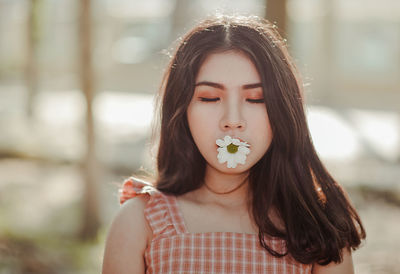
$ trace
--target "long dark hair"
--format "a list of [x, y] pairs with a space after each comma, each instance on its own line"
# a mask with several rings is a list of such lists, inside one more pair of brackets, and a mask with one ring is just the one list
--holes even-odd
[[[249, 178], [250, 182], [251, 214], [259, 229], [260, 244], [274, 256], [284, 256], [288, 253], [296, 260], [305, 264], [314, 263], [325, 264], [342, 261], [342, 248], [353, 249], [357, 248], [365, 237], [365, 232], [358, 214], [347, 198], [342, 188], [332, 177], [319, 159], [312, 142], [306, 120], [301, 82], [296, 68], [289, 55], [285, 42], [271, 23], [257, 17], [221, 16], [204, 20], [183, 37], [166, 70], [159, 96], [159, 108], [160, 130], [157, 160], [157, 175], [155, 184], [158, 190], [168, 194], [181, 195], [201, 187], [204, 181], [206, 163], [195, 144], [189, 129], [186, 112], [194, 91], [195, 79], [200, 67], [207, 56], [212, 53], [233, 50], [246, 54], [256, 67], [261, 77], [266, 107], [274, 136], [270, 147], [264, 156], [251, 168]], [[264, 240], [264, 236], [278, 237], [286, 241], [287, 253], [281, 254], [271, 248]], [[270, 219], [271, 208], [283, 223], [279, 226]]]

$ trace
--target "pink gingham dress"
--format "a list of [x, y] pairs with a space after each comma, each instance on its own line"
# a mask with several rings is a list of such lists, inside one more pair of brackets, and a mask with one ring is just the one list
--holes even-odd
[[[284, 273], [296, 274], [305, 273], [311, 273], [312, 265], [305, 265], [298, 262], [289, 256], [278, 258], [273, 256], [260, 246], [257, 234], [230, 232], [215, 232], [193, 233], [188, 232], [178, 205], [176, 197], [164, 194], [152, 186], [135, 178], [130, 178], [124, 182], [120, 197], [121, 204], [127, 200], [139, 195], [146, 195], [150, 196], [144, 211], [144, 215], [153, 231], [153, 238], [150, 245], [146, 248], [144, 256], [146, 267], [146, 273], [221, 273], [269, 273], [273, 274]], [[283, 240], [270, 238], [266, 238], [266, 242], [276, 250], [281, 252], [285, 250], [285, 244]]]

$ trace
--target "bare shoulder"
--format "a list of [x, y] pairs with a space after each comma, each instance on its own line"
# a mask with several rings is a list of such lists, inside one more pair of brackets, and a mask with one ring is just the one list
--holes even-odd
[[108, 233], [104, 254], [103, 265], [103, 274], [110, 273], [145, 273], [144, 254], [148, 242], [151, 240], [151, 229], [146, 220], [144, 214], [144, 210], [149, 197], [146, 196], [139, 196], [125, 202], [114, 218]]
[[354, 274], [354, 270], [351, 252], [347, 249], [343, 249], [343, 260], [341, 263], [337, 264], [333, 262], [325, 266], [317, 265], [319, 264], [314, 264], [312, 273], [315, 274]]

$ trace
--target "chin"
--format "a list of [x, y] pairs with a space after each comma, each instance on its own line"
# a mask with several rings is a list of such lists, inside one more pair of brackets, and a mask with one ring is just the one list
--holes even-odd
[[221, 172], [228, 174], [240, 174], [249, 171], [250, 167], [249, 168], [248, 164], [243, 165], [239, 164], [234, 168], [228, 168], [226, 165], [226, 163], [222, 164], [218, 163], [218, 165], [216, 168], [214, 165], [214, 169], [215, 168]]

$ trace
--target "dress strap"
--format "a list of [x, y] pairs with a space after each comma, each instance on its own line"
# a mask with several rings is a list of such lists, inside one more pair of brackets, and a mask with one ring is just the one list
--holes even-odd
[[177, 232], [180, 233], [186, 233], [188, 232], [184, 221], [183, 216], [179, 207], [178, 201], [176, 196], [170, 195], [172, 196], [166, 196], [168, 203], [169, 212], [173, 223]]
[[137, 196], [144, 195], [148, 195], [149, 199], [145, 207], [144, 212], [145, 217], [152, 229], [153, 235], [153, 240], [154, 240], [160, 237], [175, 235], [184, 231], [184, 228], [179, 220], [179, 216], [177, 217], [178, 212], [175, 206], [174, 201], [175, 196], [171, 196], [164, 194], [152, 185], [137, 178], [131, 177], [124, 182], [121, 190], [120, 191], [120, 203], [122, 204], [128, 200]]

